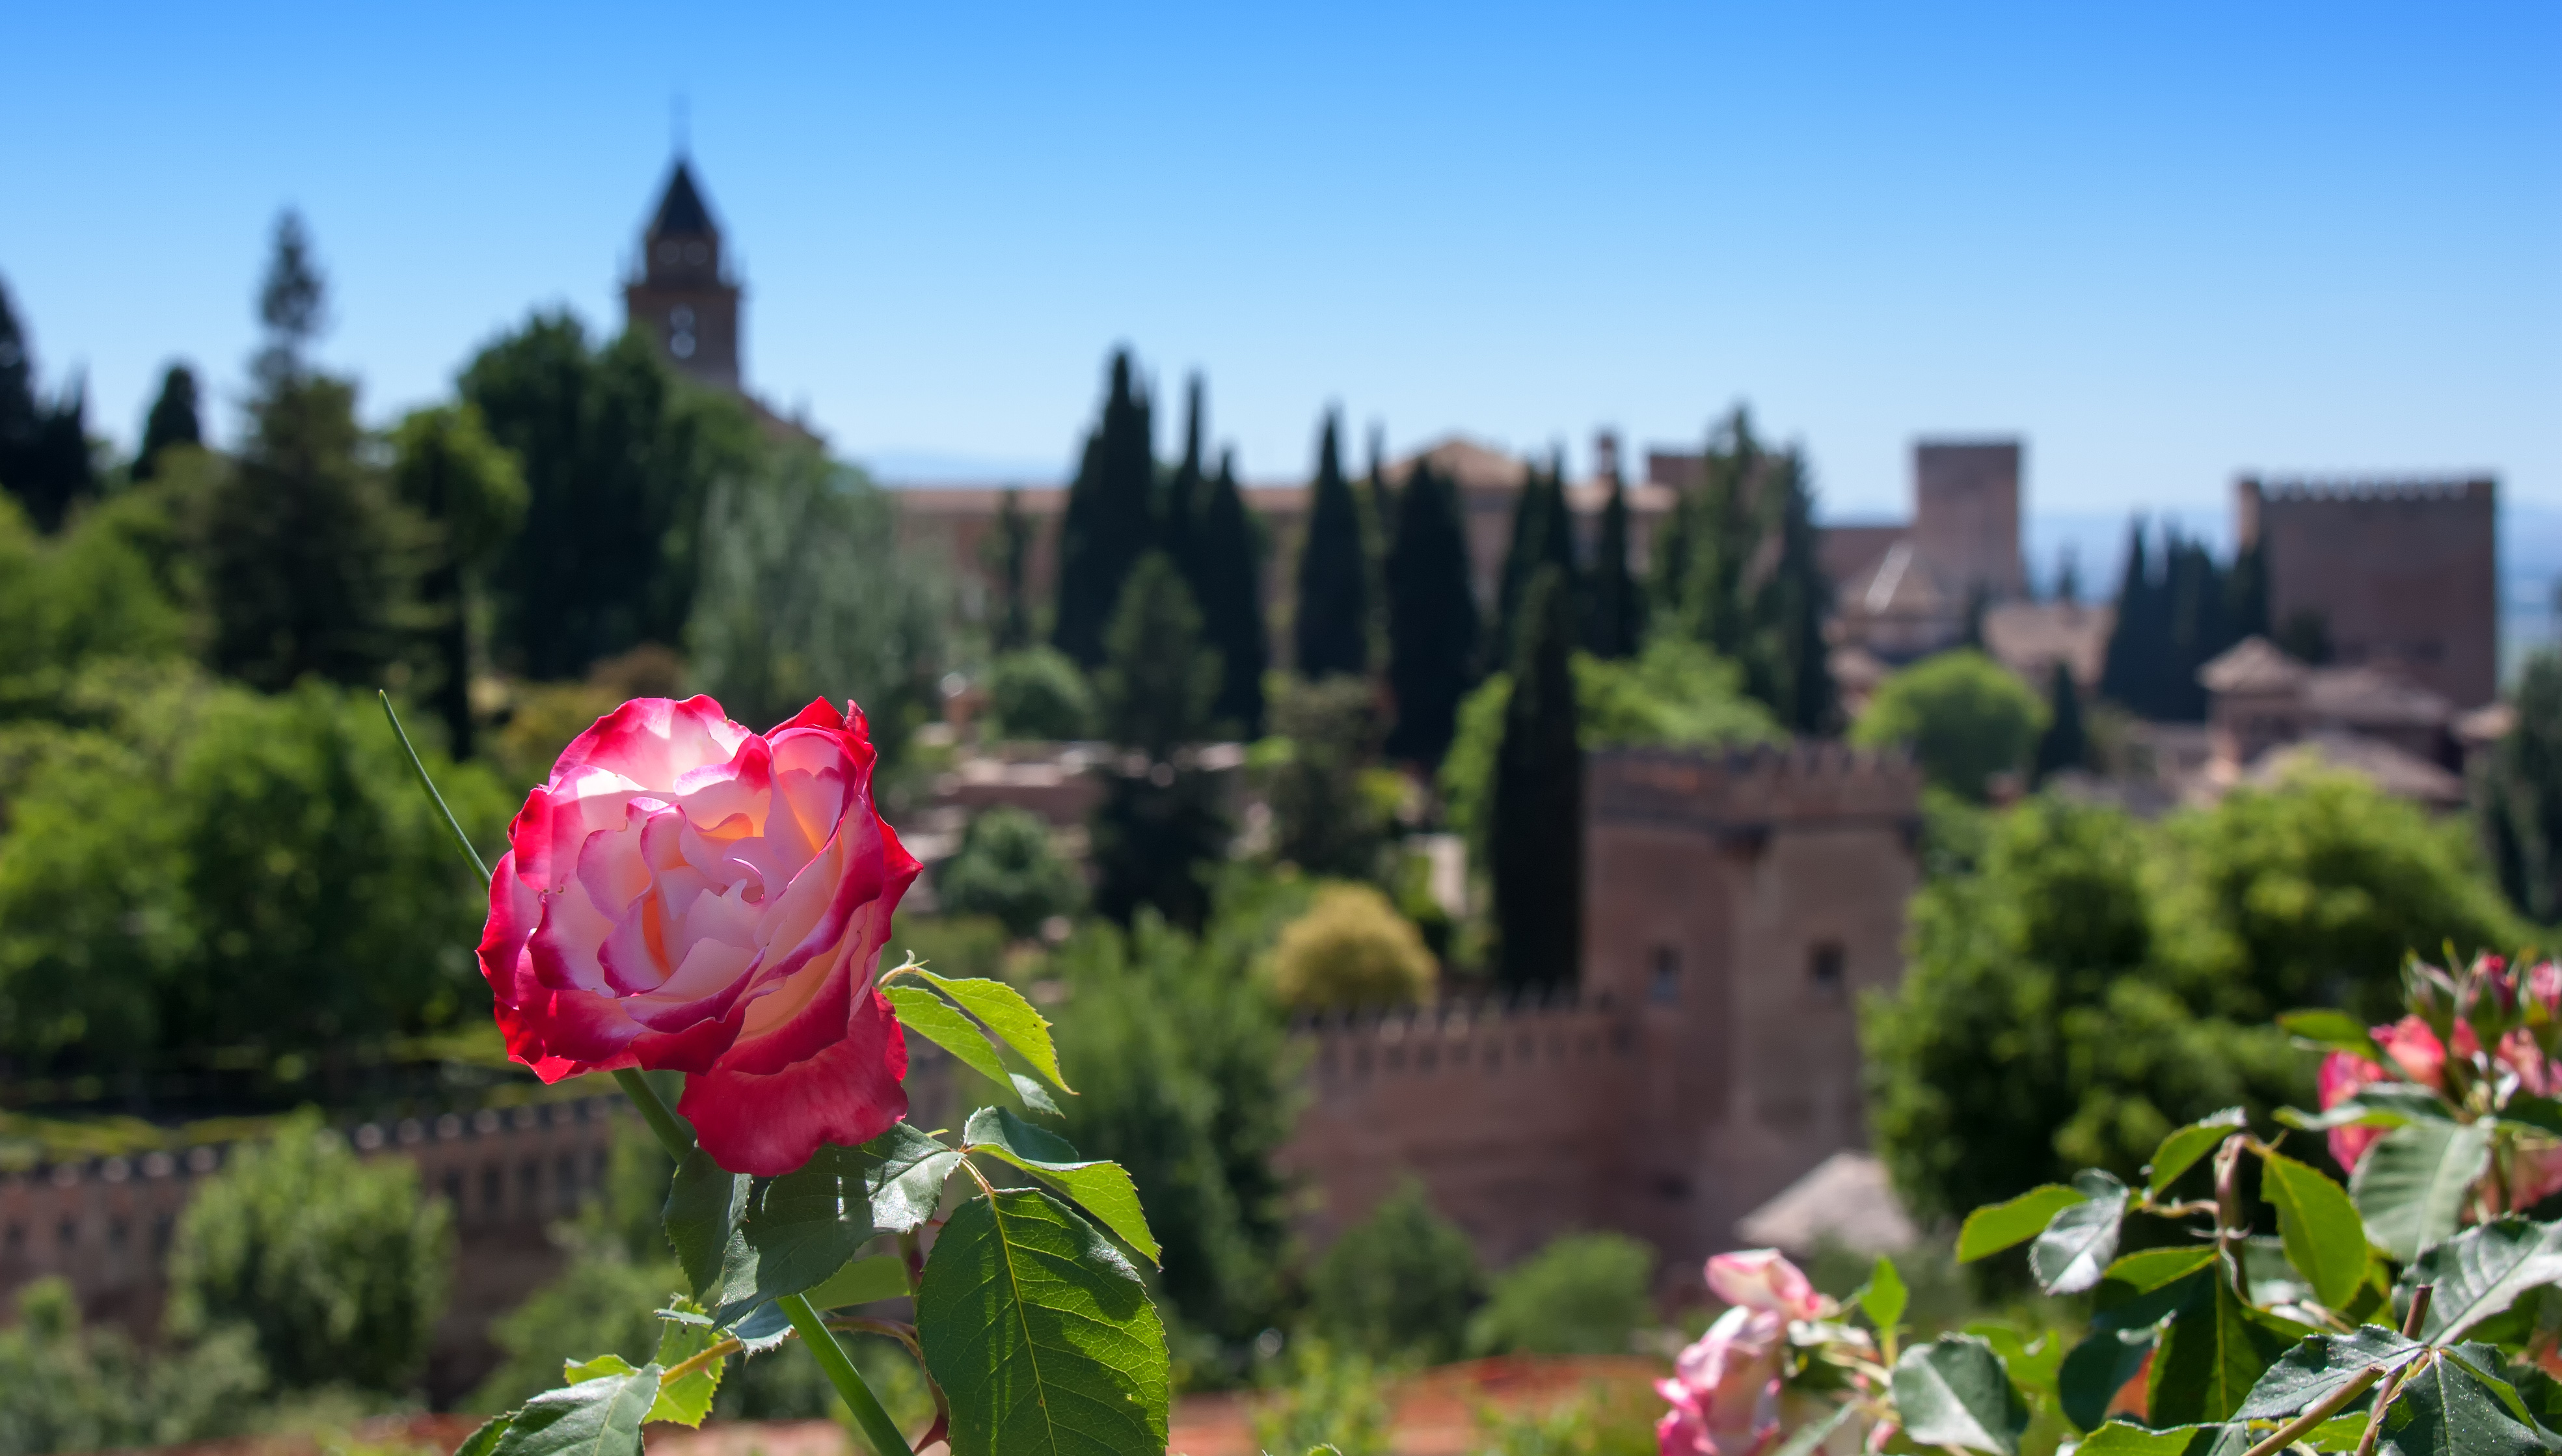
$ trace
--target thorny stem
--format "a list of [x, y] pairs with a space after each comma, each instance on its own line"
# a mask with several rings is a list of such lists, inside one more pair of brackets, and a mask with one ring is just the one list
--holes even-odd
[[[860, 1373], [831, 1337], [805, 1296], [795, 1294], [777, 1301], [880, 1456], [912, 1456], [912, 1451]], [[694, 1140], [686, 1128], [640, 1072], [624, 1068], [613, 1073], [672, 1159], [681, 1164], [694, 1150]]]

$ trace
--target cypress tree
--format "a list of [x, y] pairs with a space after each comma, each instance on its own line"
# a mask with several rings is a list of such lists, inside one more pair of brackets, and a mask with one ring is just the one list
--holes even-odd
[[1363, 675], [1369, 666], [1368, 573], [1359, 506], [1341, 469], [1337, 415], [1330, 409], [1322, 427], [1315, 479], [1311, 485], [1309, 521], [1299, 563], [1294, 631], [1296, 672], [1312, 681], [1334, 674]]
[[147, 415], [132, 469], [133, 479], [148, 479], [154, 474], [158, 455], [168, 448], [184, 446], [191, 447], [203, 444], [198, 383], [192, 370], [184, 363], [172, 363], [166, 368], [159, 392]]
[[1597, 657], [1612, 659], [1632, 656], [1637, 649], [1644, 618], [1639, 586], [1629, 567], [1630, 523], [1624, 482], [1614, 463], [1600, 522], [1595, 555], [1588, 577], [1587, 648]]
[[[1191, 579], [1192, 535], [1196, 530], [1204, 484], [1202, 464], [1204, 387], [1197, 372], [1188, 379], [1185, 442], [1182, 456], [1168, 483], [1159, 510], [1161, 547]], [[1193, 589], [1196, 602], [1200, 596], [1197, 585]]]
[[2522, 913], [2541, 925], [2562, 918], [2562, 655], [2549, 647], [2528, 657], [2511, 699], [2516, 715], [2515, 726], [2491, 748], [2472, 779], [2473, 813], [2486, 857], [2503, 890]]
[[2262, 542], [2255, 541], [2249, 545], [2238, 549], [2226, 581], [2226, 612], [2228, 630], [2234, 641], [2253, 636], [2267, 637], [2271, 631], [2268, 613], [2268, 585], [2265, 549]]
[[58, 529], [74, 503], [94, 493], [97, 486], [86, 431], [86, 383], [76, 381], [66, 387], [58, 401], [48, 405], [37, 397], [32, 349], [4, 288], [0, 286], [0, 486], [14, 495], [38, 529], [48, 532]]
[[1130, 353], [1125, 349], [1114, 353], [1101, 421], [1089, 441], [1076, 480], [1071, 486], [1061, 532], [1058, 594], [1053, 642], [1060, 650], [1089, 668], [1101, 665], [1106, 655], [1104, 637], [1132, 568], [1160, 535], [1150, 403], [1136, 382]]
[[1489, 837], [1498, 938], [1497, 967], [1500, 981], [1516, 991], [1573, 986], [1578, 978], [1581, 930], [1583, 770], [1571, 658], [1577, 624], [1565, 573], [1551, 565], [1538, 570], [1525, 593], [1521, 636], [1512, 657], [1512, 681], [1492, 785]]
[[1223, 452], [1218, 471], [1205, 482], [1188, 570], [1203, 621], [1205, 637], [1221, 655], [1220, 685], [1212, 707], [1213, 718], [1247, 740], [1261, 736], [1265, 714], [1263, 677], [1268, 661], [1268, 637], [1262, 602], [1260, 553], [1254, 527], [1236, 481], [1232, 452]]
[[241, 461], [208, 500], [203, 548], [205, 588], [214, 621], [212, 656], [218, 669], [271, 691], [282, 690], [307, 673], [349, 683], [375, 682], [400, 647], [394, 625], [406, 594], [405, 557], [414, 530], [367, 459], [351, 383], [311, 371], [306, 352], [320, 325], [323, 290], [298, 219], [288, 212], [280, 222], [260, 305], [268, 336], [253, 364], [258, 385]]
[[1481, 622], [1470, 582], [1470, 565], [1456, 484], [1418, 456], [1396, 500], [1396, 514], [1384, 570], [1387, 604], [1387, 679], [1396, 717], [1384, 744], [1387, 756], [1431, 769], [1437, 767], [1455, 736], [1458, 704], [1474, 683]]
[[1208, 898], [1202, 867], [1222, 856], [1227, 834], [1213, 777], [1190, 762], [1182, 750], [1206, 736], [1221, 675], [1217, 652], [1201, 639], [1201, 618], [1175, 564], [1161, 552], [1150, 552], [1135, 563], [1107, 636], [1107, 660], [1095, 677], [1106, 734], [1124, 753], [1097, 771], [1106, 781], [1092, 828], [1097, 910], [1126, 925], [1142, 905], [1152, 906], [1174, 923], [1196, 930], [1207, 916]]
[[1002, 493], [996, 526], [982, 544], [982, 562], [996, 582], [998, 598], [992, 644], [999, 653], [1029, 648], [1033, 639], [1027, 580], [1034, 528], [1021, 509], [1020, 489], [1008, 488]]
[[2034, 760], [2035, 781], [2042, 783], [2057, 772], [2085, 767], [2088, 756], [2088, 744], [2082, 716], [2079, 690], [2067, 663], [2059, 659], [2053, 666], [2050, 684], [2050, 722], [2039, 739]]
[[2082, 596], [2077, 550], [2070, 541], [2062, 547], [2053, 594], [2054, 600], [2065, 605], [2080, 605]]
[[1757, 647], [1746, 664], [1749, 688], [1791, 732], [1811, 736], [1831, 730], [1838, 706], [1822, 627], [1830, 606], [1830, 585], [1821, 568], [1811, 495], [1803, 457], [1792, 450], [1778, 456], [1768, 481], [1774, 496], [1779, 551], [1774, 568], [1760, 591], [1757, 615], [1761, 623]]
[[1575, 566], [1570, 514], [1562, 489], [1561, 466], [1553, 464], [1545, 469], [1535, 463], [1526, 468], [1524, 484], [1516, 503], [1510, 540], [1498, 588], [1496, 637], [1489, 646], [1497, 661], [1509, 661], [1522, 623], [1530, 585], [1542, 569], [1554, 566], [1562, 574], [1570, 600], [1581, 602]]
[[2139, 514], [2130, 521], [2112, 628], [2105, 651], [2099, 689], [2103, 697], [2139, 716], [2147, 713], [2159, 647], [2155, 640], [2155, 589], [2150, 577], [2144, 520]]

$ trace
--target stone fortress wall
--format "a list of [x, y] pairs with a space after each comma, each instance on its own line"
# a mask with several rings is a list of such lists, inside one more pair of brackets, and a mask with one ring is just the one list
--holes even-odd
[[1322, 1246], [1408, 1176], [1500, 1265], [1572, 1228], [1620, 1229], [1654, 1243], [1677, 1278], [1735, 1241], [1735, 1222], [1838, 1151], [1863, 1146], [1856, 999], [1901, 977], [1904, 904], [1918, 883], [1919, 774], [1910, 764], [1822, 744], [1737, 756], [1649, 750], [1593, 754], [1587, 773], [1586, 906], [1580, 992], [1550, 1004], [1440, 1006], [1307, 1028], [1309, 1101], [1283, 1159], [1312, 1194], [1305, 1230]]
[[2492, 701], [2497, 687], [2496, 489], [2491, 477], [2383, 480], [2276, 480], [2244, 475], [2236, 484], [2236, 525], [2241, 545], [2261, 544], [2268, 576], [2270, 625], [2283, 638], [2301, 620], [2318, 620], [2338, 665], [2392, 667], [2468, 710]]

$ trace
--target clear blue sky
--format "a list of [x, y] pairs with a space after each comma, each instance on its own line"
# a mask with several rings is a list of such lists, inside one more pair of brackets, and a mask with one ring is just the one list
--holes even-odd
[[0, 271], [32, 328], [47, 380], [87, 369], [96, 428], [129, 443], [160, 363], [183, 355], [210, 371], [230, 430], [251, 337], [250, 294], [277, 208], [306, 211], [334, 288], [327, 358], [362, 375], [373, 418], [437, 397], [477, 344], [541, 306], [620, 324], [615, 284], [669, 159], [671, 95], [690, 98], [692, 149], [750, 282], [750, 382], [784, 408], [804, 403], [843, 452], [896, 466], [1055, 474], [1094, 404], [1105, 350], [1127, 339], [1173, 399], [1187, 370], [1208, 371], [1214, 427], [1257, 478], [1304, 473], [1326, 402], [1404, 447], [1453, 429], [1524, 450], [1619, 428], [1635, 443], [1689, 443], [1736, 398], [1811, 452], [1830, 515], [1900, 510], [1916, 434], [2017, 432], [2029, 440], [2033, 507], [2048, 516], [2149, 505], [2220, 520], [2235, 470], [2498, 470], [2514, 499], [2562, 507], [2562, 8], [2551, 4], [1397, 6], [36, 5], [17, 0], [0, 102]]

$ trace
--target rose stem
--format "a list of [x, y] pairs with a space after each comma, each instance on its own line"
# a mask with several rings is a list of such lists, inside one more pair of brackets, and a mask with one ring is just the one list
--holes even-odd
[[883, 1456], [913, 1456], [902, 1433], [872, 1392], [839, 1344], [819, 1317], [804, 1294], [782, 1296], [777, 1302], [847, 1405], [873, 1448]]
[[484, 884], [491, 878], [491, 873], [435, 786], [399, 720], [387, 693], [377, 689], [386, 715], [409, 759], [426, 794], [443, 817], [461, 850], [477, 872]]
[[[912, 1452], [898, 1428], [805, 1297], [796, 1293], [776, 1301], [796, 1330], [880, 1456], [912, 1456]], [[613, 1074], [673, 1160], [680, 1164], [695, 1150], [690, 1132], [638, 1070], [620, 1069]]]
[[2369, 1365], [2341, 1387], [2252, 1447], [2244, 1456], [2275, 1456], [2330, 1418], [2373, 1385], [2385, 1373], [2382, 1365]]

